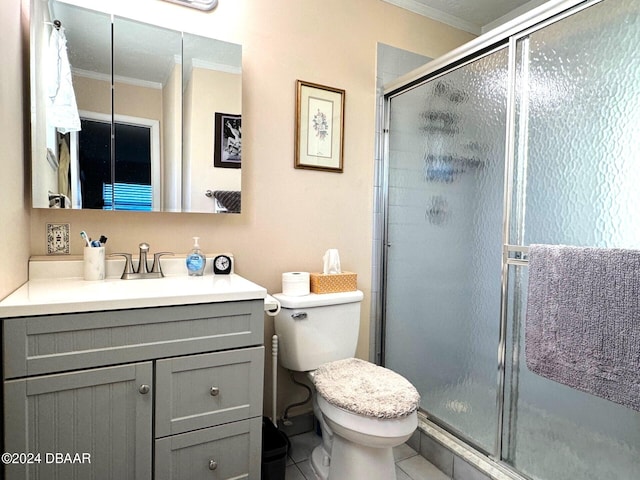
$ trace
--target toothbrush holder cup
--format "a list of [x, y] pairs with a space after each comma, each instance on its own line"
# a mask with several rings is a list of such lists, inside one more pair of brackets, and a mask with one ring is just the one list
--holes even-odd
[[105, 280], [105, 247], [85, 247], [83, 254], [84, 280], [89, 281]]

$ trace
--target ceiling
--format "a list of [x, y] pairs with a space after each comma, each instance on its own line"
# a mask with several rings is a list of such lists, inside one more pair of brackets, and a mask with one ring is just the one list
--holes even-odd
[[387, 2], [477, 35], [484, 33], [546, 2], [548, 0], [383, 0]]
[[185, 66], [204, 68], [234, 73], [241, 73], [242, 53], [242, 46], [186, 33], [182, 39], [182, 33], [118, 17], [114, 18], [113, 59], [111, 48], [111, 15], [65, 3], [64, 0], [50, 1], [51, 17], [61, 21], [66, 37], [69, 58], [74, 74], [110, 81], [112, 71], [118, 81], [158, 88], [165, 84], [176, 64], [184, 60]]
[[[546, 2], [548, 0], [383, 0], [395, 5], [474, 34], [479, 35]], [[67, 35], [70, 59], [75, 71], [111, 73], [110, 44], [110, 15], [65, 4], [65, 0], [52, 0], [51, 17], [61, 19]], [[120, 50], [114, 59], [118, 76], [134, 79], [144, 79], [154, 83], [163, 84], [175, 62], [179, 47], [175, 47], [175, 39], [162, 28], [146, 28], [143, 35], [135, 26], [136, 22], [119, 20], [118, 33], [119, 44], [136, 45], [136, 49]], [[193, 57], [201, 60], [203, 65], [212, 65], [215, 70], [226, 65], [239, 71], [241, 67], [241, 47], [208, 39], [202, 39], [201, 46], [192, 40], [190, 48]], [[131, 29], [125, 28], [124, 24], [132, 24]]]

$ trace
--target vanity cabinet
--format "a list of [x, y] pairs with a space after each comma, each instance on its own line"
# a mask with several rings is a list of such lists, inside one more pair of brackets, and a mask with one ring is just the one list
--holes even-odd
[[150, 479], [216, 479], [241, 478], [256, 479], [260, 478], [263, 373], [264, 364], [263, 327], [264, 301], [260, 299], [229, 302], [25, 317], [5, 318], [3, 324], [5, 411], [5, 450], [9, 452], [39, 454], [31, 464], [14, 463], [6, 466], [6, 479], [40, 478]]

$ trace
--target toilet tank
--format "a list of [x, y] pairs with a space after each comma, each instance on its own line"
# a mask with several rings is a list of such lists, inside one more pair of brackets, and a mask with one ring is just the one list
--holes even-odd
[[326, 294], [311, 294], [303, 296], [289, 296], [282, 294], [273, 295], [280, 303], [282, 308], [274, 319], [275, 332], [278, 336], [279, 344], [279, 358], [282, 366], [293, 371], [308, 371], [317, 369], [321, 364], [336, 360], [354, 357], [358, 339], [360, 316], [360, 307], [363, 296], [362, 291], [357, 291]]

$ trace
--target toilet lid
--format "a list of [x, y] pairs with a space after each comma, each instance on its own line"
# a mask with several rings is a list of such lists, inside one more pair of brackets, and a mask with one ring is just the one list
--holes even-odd
[[331, 404], [357, 414], [379, 418], [399, 418], [410, 414], [419, 408], [420, 395], [412, 384], [402, 376], [390, 370], [360, 359], [351, 358], [322, 364], [316, 371], [314, 381], [317, 392]]

